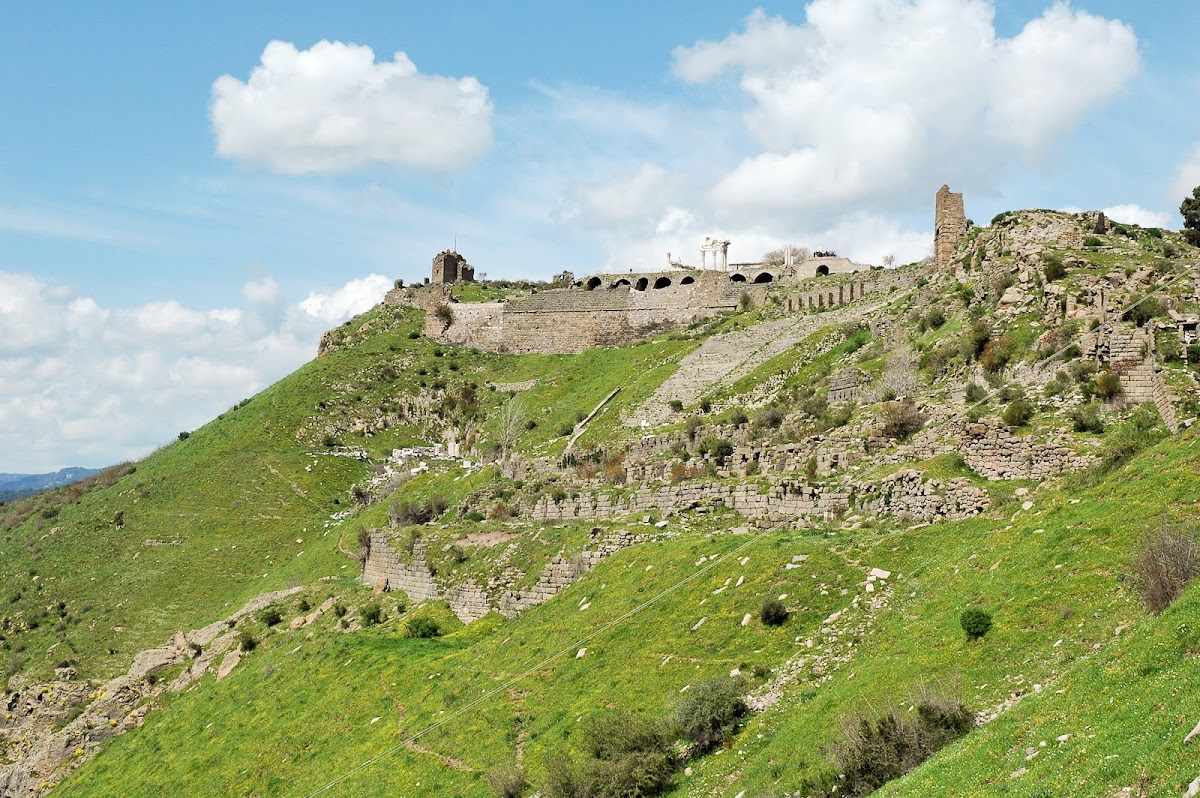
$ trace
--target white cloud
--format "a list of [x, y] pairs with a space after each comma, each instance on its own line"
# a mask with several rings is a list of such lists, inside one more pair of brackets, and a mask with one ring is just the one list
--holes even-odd
[[562, 221], [577, 223], [589, 228], [608, 229], [640, 223], [642, 227], [654, 225], [662, 209], [687, 190], [687, 181], [684, 176], [670, 172], [656, 164], [644, 162], [635, 173], [598, 183], [578, 184], [568, 189], [568, 198], [561, 203], [555, 216]]
[[492, 105], [487, 88], [474, 77], [454, 78], [422, 74], [405, 54], [399, 51], [390, 62], [377, 62], [371, 47], [323, 40], [303, 52], [289, 42], [270, 41], [246, 83], [228, 74], [217, 79], [212, 86], [211, 117], [220, 156], [259, 163], [279, 172], [295, 173], [344, 171], [375, 164], [401, 165], [437, 172], [458, 168], [480, 157], [492, 145]]
[[1171, 191], [1172, 197], [1181, 202], [1186, 198], [1191, 196], [1195, 187], [1200, 186], [1200, 142], [1197, 142], [1178, 169], [1176, 176], [1172, 184]]
[[745, 158], [712, 189], [708, 202], [748, 220], [767, 210], [780, 219], [797, 212], [809, 214], [813, 223], [831, 223], [849, 210], [888, 209], [928, 200], [937, 184], [985, 186], [1012, 161], [1036, 158], [1080, 124], [1085, 114], [1112, 97], [1141, 69], [1136, 36], [1128, 26], [1056, 3], [1012, 38], [997, 36], [993, 5], [985, 0], [815, 0], [806, 7], [806, 23], [798, 26], [756, 10], [743, 29], [717, 42], [703, 42], [674, 50], [674, 75], [689, 83], [711, 82], [728, 71], [737, 74], [739, 87], [752, 102], [743, 122], [763, 151]]
[[1138, 225], [1144, 227], [1171, 228], [1179, 226], [1177, 218], [1170, 214], [1150, 210], [1136, 204], [1123, 204], [1102, 209], [1104, 214], [1112, 221]]
[[379, 303], [387, 291], [391, 289], [393, 281], [383, 275], [372, 274], [367, 277], [351, 281], [331, 294], [312, 293], [304, 300], [299, 303], [299, 310], [312, 319], [330, 325], [338, 323]]
[[180, 430], [197, 427], [238, 401], [272, 383], [315, 355], [320, 333], [377, 304], [392, 283], [378, 274], [355, 280], [331, 292], [310, 294], [302, 303], [287, 305], [279, 282], [268, 275], [243, 286], [246, 308], [190, 308], [175, 300], [122, 308], [104, 308], [91, 297], [77, 297], [69, 287], [50, 285], [33, 275], [0, 271], [0, 471], [25, 472], [50, 470], [69, 465], [101, 465], [141, 455], [170, 439]]

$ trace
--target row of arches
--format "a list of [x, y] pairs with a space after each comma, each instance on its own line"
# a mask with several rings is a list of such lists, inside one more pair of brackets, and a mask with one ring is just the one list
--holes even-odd
[[[639, 291], [668, 288], [675, 284], [671, 278], [666, 276], [661, 276], [654, 279], [652, 284], [649, 277], [640, 277], [635, 280], [630, 278], [620, 278], [607, 287], [611, 290], [624, 287]], [[774, 282], [777, 277], [766, 270], [752, 277], [744, 273], [736, 272], [730, 275], [729, 279], [731, 283], [740, 283], [763, 284]], [[602, 279], [598, 276], [593, 276], [583, 283], [576, 285], [590, 291], [599, 288], [604, 284]], [[690, 275], [685, 275], [678, 281], [678, 285], [689, 285], [695, 283], [695, 278]], [[829, 276], [829, 267], [825, 265], [819, 265], [816, 270], [817, 276]]]
[[[671, 287], [674, 283], [670, 277], [660, 276], [651, 283], [649, 277], [640, 277], [635, 280], [620, 278], [607, 287], [611, 289], [626, 288], [639, 291], [645, 291], [649, 289], [662, 289]], [[603, 282], [599, 276], [593, 276], [581, 285], [586, 290], [594, 290], [602, 286]], [[679, 280], [678, 285], [689, 285], [695, 283], [695, 277], [686, 275]]]

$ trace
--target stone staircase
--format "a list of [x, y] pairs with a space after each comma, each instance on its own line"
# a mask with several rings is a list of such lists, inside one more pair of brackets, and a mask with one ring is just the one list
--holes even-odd
[[886, 300], [844, 306], [825, 313], [800, 315], [756, 325], [750, 328], [712, 336], [699, 347], [681, 360], [677, 371], [659, 386], [655, 392], [622, 422], [629, 426], [653, 427], [670, 421], [674, 414], [669, 405], [674, 399], [683, 402], [685, 406], [694, 404], [703, 395], [732, 384], [775, 356], [789, 349], [820, 328], [862, 319], [883, 305]]

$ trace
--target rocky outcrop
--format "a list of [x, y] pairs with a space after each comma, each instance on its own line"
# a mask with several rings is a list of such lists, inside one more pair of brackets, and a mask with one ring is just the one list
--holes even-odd
[[[102, 683], [60, 681], [23, 687], [8, 695], [0, 721], [0, 751], [9, 764], [0, 765], [0, 794], [6, 798], [33, 798], [54, 787], [67, 773], [92, 758], [110, 739], [142, 724], [149, 707], [148, 700], [167, 691], [179, 692], [210, 670], [216, 658], [228, 655], [237, 637], [230, 629], [238, 620], [300, 590], [295, 588], [262, 594], [225, 619], [198, 630], [177, 633], [168, 644], [138, 653], [126, 673]], [[186, 665], [168, 684], [157, 677], [166, 669]]]

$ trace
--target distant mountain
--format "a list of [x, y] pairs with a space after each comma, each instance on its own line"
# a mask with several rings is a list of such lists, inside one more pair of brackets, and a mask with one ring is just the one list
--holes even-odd
[[0, 473], [0, 501], [8, 501], [76, 482], [98, 473], [102, 469], [92, 469], [80, 467], [68, 467], [52, 473], [28, 475], [22, 474]]

